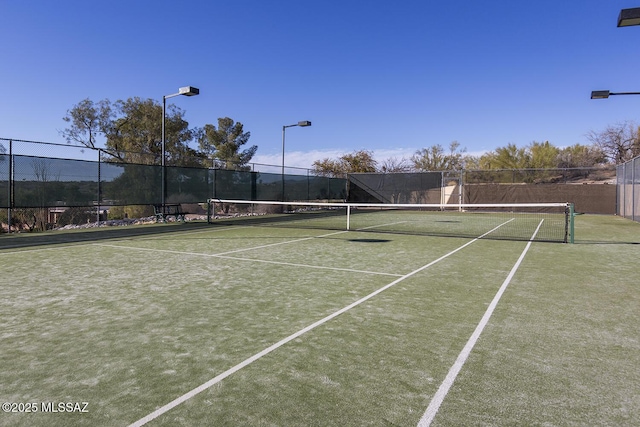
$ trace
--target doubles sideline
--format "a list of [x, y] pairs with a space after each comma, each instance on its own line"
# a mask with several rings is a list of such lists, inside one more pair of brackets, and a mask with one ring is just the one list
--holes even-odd
[[481, 320], [474, 331], [459, 355], [442, 383], [432, 399], [423, 416], [418, 423], [418, 427], [429, 427], [450, 389], [476, 343], [480, 335], [488, 322], [504, 292], [518, 269], [530, 247], [533, 240], [537, 234], [544, 220], [541, 220], [533, 234], [516, 263], [494, 297]]
[[180, 396], [130, 425], [129, 427], [140, 427], [153, 420], [202, 392], [210, 388], [231, 375], [256, 361], [293, 340], [361, 304], [408, 278], [440, 262], [493, 232], [514, 219], [512, 218], [478, 237], [470, 241], [429, 263], [409, 273], [402, 276], [388, 284], [360, 299], [325, 317], [266, 348], [208, 381]]

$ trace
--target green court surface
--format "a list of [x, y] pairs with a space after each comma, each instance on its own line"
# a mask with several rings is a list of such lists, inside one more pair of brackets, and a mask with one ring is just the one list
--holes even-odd
[[616, 217], [577, 215], [574, 244], [434, 236], [420, 234], [297, 227], [293, 224], [257, 220], [155, 225], [21, 235], [0, 235], [0, 362], [0, 426], [494, 426], [633, 426], [640, 420], [640, 266], [640, 224]]

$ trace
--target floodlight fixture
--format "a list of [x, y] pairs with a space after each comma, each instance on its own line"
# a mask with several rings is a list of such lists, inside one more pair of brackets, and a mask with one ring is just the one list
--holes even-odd
[[591, 99], [605, 99], [609, 97], [610, 95], [610, 91], [606, 90], [600, 90], [598, 91], [592, 91], [591, 94]]
[[191, 86], [185, 86], [187, 87], [183, 87], [179, 88], [179, 93], [180, 95], [191, 96], [198, 95], [199, 93], [199, 89]]
[[601, 90], [597, 91], [592, 91], [591, 94], [591, 99], [605, 99], [610, 97], [608, 96], [623, 95], [640, 95], [640, 92], [611, 92], [608, 90]]
[[617, 26], [620, 27], [635, 26], [640, 25], [640, 7], [636, 7], [638, 8], [622, 9], [619, 15], [618, 20]]

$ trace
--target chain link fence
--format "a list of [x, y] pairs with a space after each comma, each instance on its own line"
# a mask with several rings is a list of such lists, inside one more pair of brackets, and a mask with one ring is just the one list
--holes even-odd
[[617, 215], [640, 222], [640, 157], [637, 157], [617, 167]]
[[211, 198], [242, 198], [258, 200], [343, 200], [346, 196], [346, 179], [314, 176], [306, 169], [294, 170], [297, 174], [284, 174], [259, 171], [261, 165], [253, 164], [240, 168], [202, 157], [189, 157], [177, 158], [163, 168], [160, 157], [153, 153], [110, 152], [100, 149], [30, 141], [0, 139], [0, 230], [22, 230], [42, 230], [62, 225], [155, 215], [154, 206], [165, 204], [187, 204], [194, 213], [206, 213], [201, 206]]
[[[172, 156], [163, 170], [158, 153], [116, 152], [70, 145], [0, 138], [0, 230], [7, 230], [10, 223], [15, 230], [41, 230], [61, 225], [103, 221], [109, 219], [154, 216], [154, 204], [187, 204], [194, 213], [210, 198], [277, 201], [346, 200], [354, 202], [411, 203], [494, 203], [519, 202], [573, 202], [581, 212], [616, 213], [616, 196], [618, 214], [636, 220], [639, 216], [640, 187], [636, 184], [640, 178], [640, 163], [638, 159], [618, 167], [617, 174], [614, 166], [591, 168], [559, 169], [471, 170], [439, 172], [350, 174], [344, 178], [332, 178], [314, 175], [312, 170], [287, 167], [283, 175], [281, 166], [254, 164], [238, 167], [204, 157]], [[618, 184], [581, 186], [569, 184]]]
[[616, 169], [613, 165], [589, 168], [482, 170], [382, 174], [384, 173], [348, 174], [348, 200], [354, 202], [393, 203], [421, 203], [444, 204], [471, 203], [544, 203], [567, 202], [574, 203], [579, 212], [587, 213], [614, 214], [616, 207], [615, 183], [616, 179]]

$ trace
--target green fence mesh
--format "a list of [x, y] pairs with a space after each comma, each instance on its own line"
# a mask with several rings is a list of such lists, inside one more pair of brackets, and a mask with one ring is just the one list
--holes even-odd
[[[81, 206], [109, 205], [113, 206], [162, 204], [162, 166], [36, 157], [30, 156], [1, 154], [0, 159], [0, 208], [18, 208], [64, 206], [70, 207]], [[165, 170], [166, 180], [165, 202], [170, 203], [202, 203], [211, 198], [229, 198], [249, 200], [305, 200], [344, 199], [346, 195], [346, 179], [298, 175], [284, 175], [269, 173], [188, 167], [167, 166]]]

